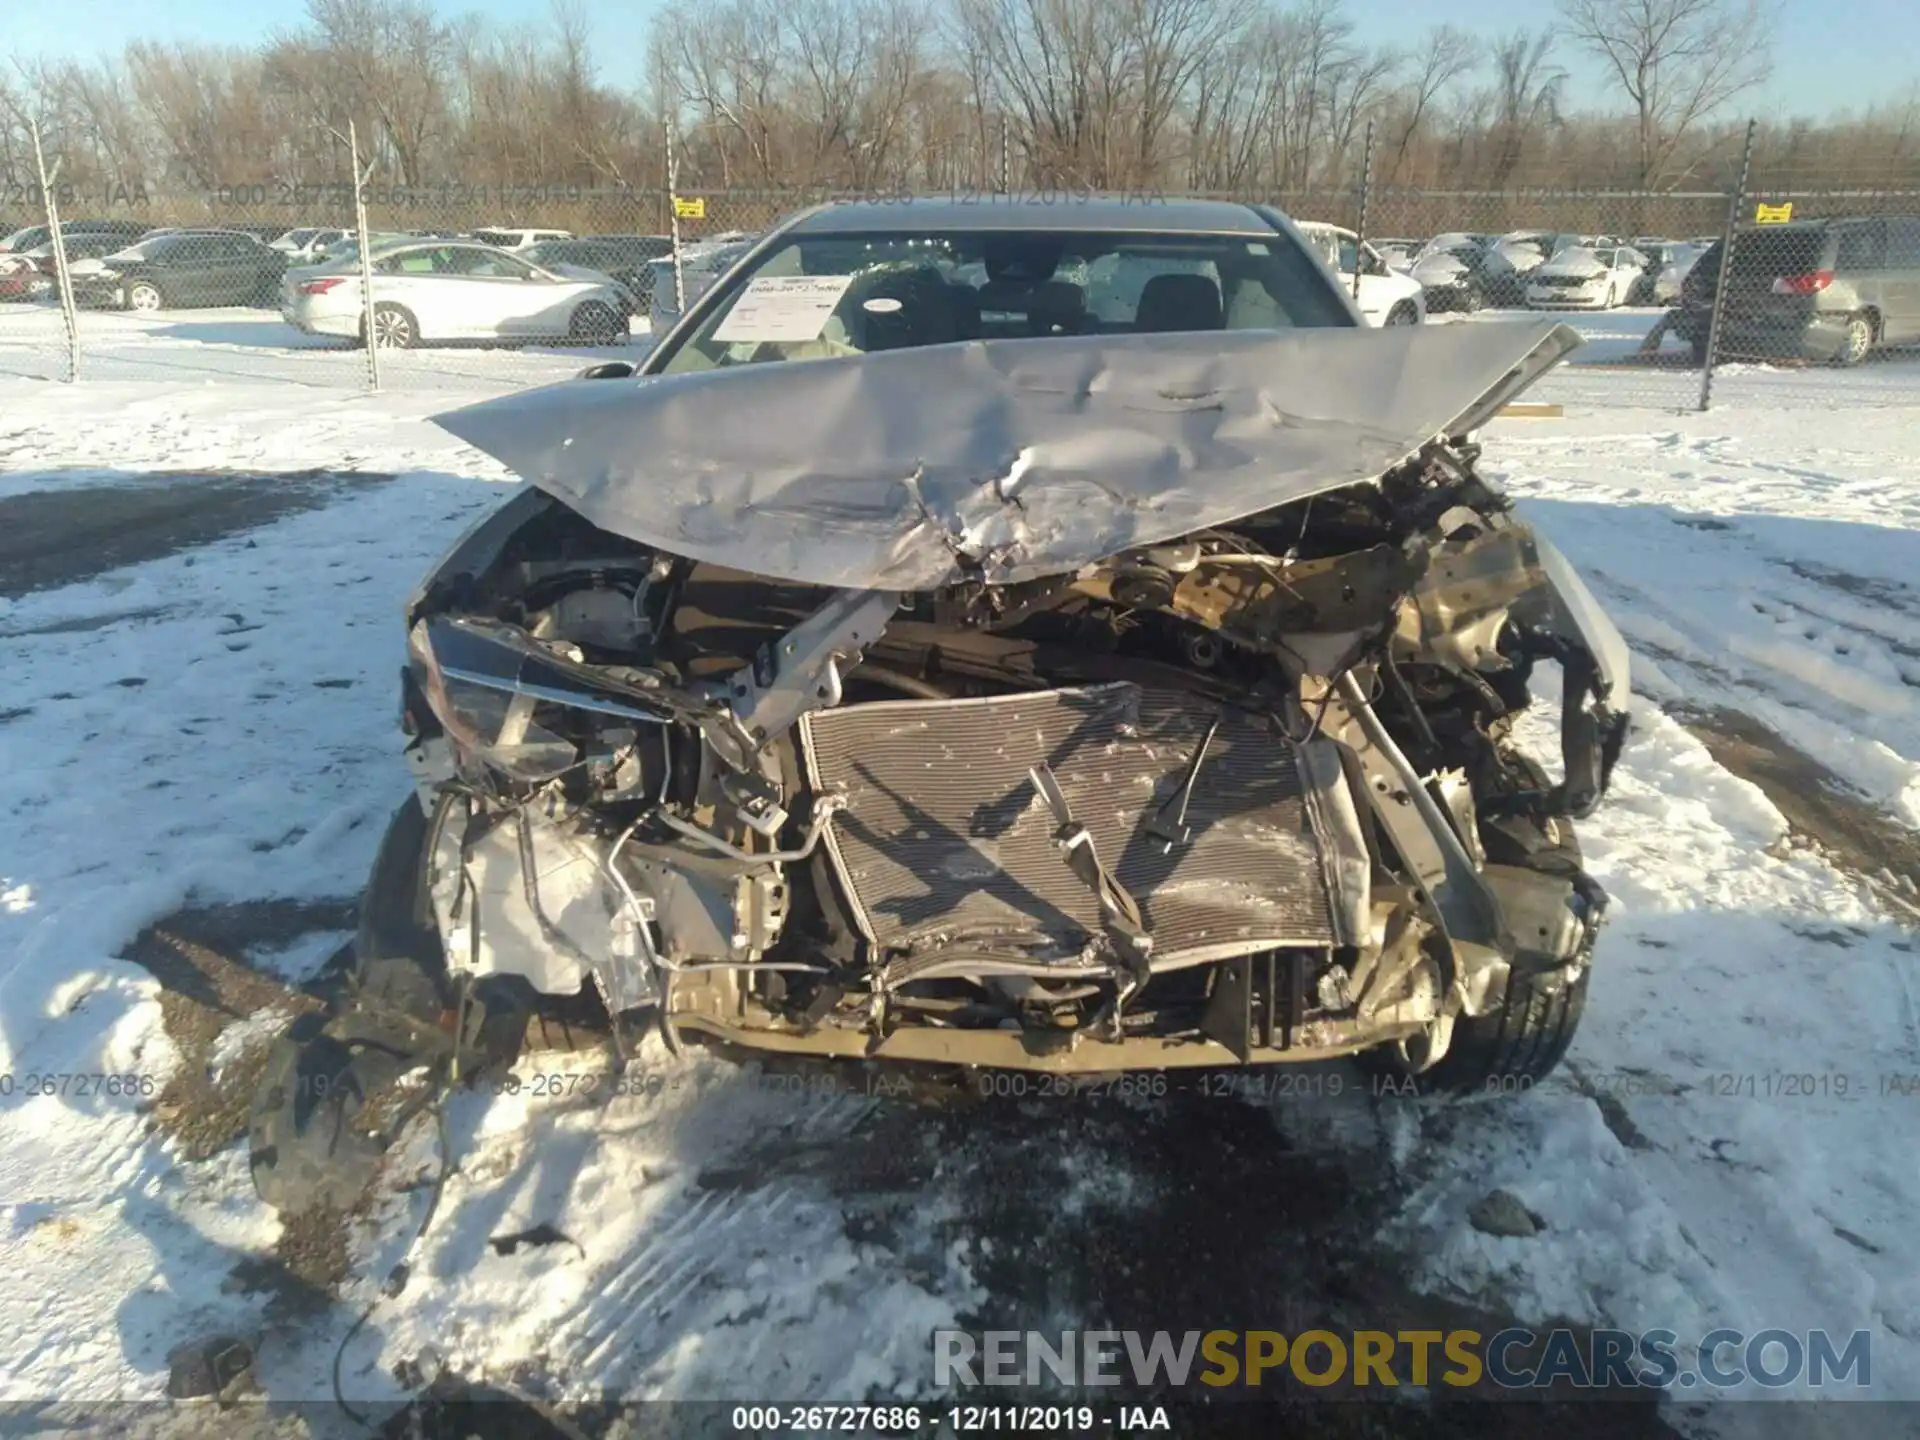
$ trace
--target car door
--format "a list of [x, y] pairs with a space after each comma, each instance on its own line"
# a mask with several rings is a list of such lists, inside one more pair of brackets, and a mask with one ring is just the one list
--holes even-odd
[[1905, 344], [1920, 342], [1920, 217], [1890, 217], [1885, 221], [1886, 231], [1883, 264], [1885, 303], [1882, 320], [1883, 332], [1888, 343]]
[[1357, 237], [1341, 236], [1342, 279], [1351, 287], [1351, 266], [1357, 267], [1360, 274], [1359, 303], [1363, 313], [1371, 324], [1383, 324], [1398, 300], [1402, 298], [1407, 287], [1392, 271], [1383, 258], [1371, 246], [1359, 244]]
[[1635, 299], [1634, 293], [1647, 264], [1645, 254], [1631, 247], [1618, 247], [1613, 253], [1611, 276], [1613, 290], [1622, 304], [1633, 304]]
[[[1333, 230], [1332, 235], [1332, 259], [1341, 285], [1350, 295], [1354, 294], [1354, 278], [1362, 263], [1358, 239], [1351, 231]], [[1392, 287], [1385, 284], [1380, 276], [1361, 274], [1357, 302], [1368, 323], [1375, 325], [1382, 324], [1391, 300], [1386, 291]]]
[[188, 233], [175, 236], [153, 252], [152, 262], [156, 275], [169, 303], [175, 306], [191, 307], [205, 304], [212, 285], [213, 252], [218, 237], [203, 234]]
[[467, 333], [459, 328], [461, 309], [456, 289], [460, 278], [451, 252], [454, 247], [421, 245], [408, 247], [379, 256], [371, 267], [374, 273], [373, 298], [376, 305], [384, 303], [402, 306], [413, 316], [418, 336], [425, 340], [455, 338]]
[[516, 337], [563, 337], [567, 332], [572, 298], [586, 289], [586, 285], [558, 280], [511, 256], [475, 248], [467, 251], [467, 280], [472, 289], [470, 304], [475, 323], [484, 327], [474, 333]]
[[197, 270], [200, 280], [199, 303], [207, 305], [231, 305], [240, 303], [250, 287], [257, 282], [257, 275], [247, 253], [252, 243], [237, 236], [215, 235], [204, 238], [201, 247], [203, 256]]
[[1920, 341], [1920, 220], [1908, 215], [1891, 215], [1882, 221], [1882, 252], [1876, 268], [1880, 293], [1880, 336], [1888, 346], [1909, 346]]
[[1884, 332], [1892, 289], [1887, 268], [1886, 223], [1877, 218], [1846, 222], [1836, 227], [1833, 264], [1837, 286], [1851, 292], [1851, 300], [1820, 307], [1824, 310], [1836, 310], [1849, 303], [1863, 310], [1871, 310], [1880, 316]]

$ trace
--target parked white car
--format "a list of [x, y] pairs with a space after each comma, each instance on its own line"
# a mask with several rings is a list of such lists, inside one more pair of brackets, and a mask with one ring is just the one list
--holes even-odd
[[290, 265], [311, 264], [321, 259], [330, 248], [354, 239], [354, 232], [345, 229], [304, 227], [290, 230], [270, 243], [271, 247], [288, 255]]
[[1359, 273], [1358, 305], [1368, 322], [1374, 326], [1419, 324], [1426, 316], [1424, 287], [1412, 275], [1391, 267], [1372, 245], [1361, 241], [1353, 231], [1320, 222], [1294, 222], [1303, 239], [1333, 271], [1351, 295], [1356, 269]]
[[1671, 306], [1679, 303], [1682, 287], [1687, 275], [1705, 252], [1706, 247], [1690, 243], [1676, 243], [1666, 247], [1663, 253], [1665, 261], [1656, 274], [1652, 285], [1651, 298], [1653, 305]]
[[1646, 257], [1630, 247], [1598, 248], [1570, 247], [1532, 270], [1525, 276], [1527, 304], [1534, 308], [1612, 309], [1627, 300], [1646, 267]]
[[573, 238], [572, 232], [560, 229], [504, 227], [490, 227], [473, 231], [471, 238], [479, 243], [510, 252], [522, 251], [543, 242]]
[[[479, 340], [537, 341], [608, 344], [627, 341], [633, 297], [622, 287], [602, 277], [584, 278], [541, 267], [494, 247], [460, 241], [420, 241], [379, 248], [373, 256], [373, 332], [379, 346], [401, 348], [432, 341]], [[361, 340], [363, 303], [358, 259], [287, 275], [282, 288], [282, 318], [304, 333]]]

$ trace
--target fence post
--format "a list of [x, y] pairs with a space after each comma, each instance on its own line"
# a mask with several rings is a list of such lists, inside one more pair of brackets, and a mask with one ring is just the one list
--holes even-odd
[[1710, 408], [1713, 372], [1717, 361], [1718, 345], [1740, 215], [1744, 210], [1758, 120], [1751, 118], [1746, 131], [1738, 177], [1729, 200], [1722, 240], [1722, 250], [1710, 319], [1706, 352], [1703, 363], [1698, 410], [1704, 412]]
[[37, 172], [53, 251], [60, 304], [68, 342], [68, 383], [78, 382], [80, 370], [80, 339], [62, 228], [53, 184], [62, 163], [57, 159], [51, 175], [47, 169], [42, 148], [39, 127], [36, 119], [29, 122]]
[[1007, 116], [1003, 110], [999, 122], [999, 169], [997, 193], [1004, 196], [1010, 194], [1010, 144], [1009, 121]]
[[1375, 138], [1375, 122], [1370, 118], [1366, 124], [1362, 170], [1360, 180], [1355, 252], [1355, 268], [1352, 285], [1353, 297], [1357, 303], [1360, 297], [1362, 276], [1364, 265], [1362, 248], [1366, 242], [1369, 218], [1370, 184], [1374, 158]]
[[356, 124], [350, 118], [347, 135], [354, 189], [355, 219], [362, 296], [363, 324], [370, 390], [377, 393], [380, 388], [379, 341], [377, 333], [365, 188], [371, 173], [371, 164], [364, 175], [360, 166]]
[[665, 134], [668, 197], [674, 280], [674, 295], [676, 322], [685, 314], [685, 307], [681, 236], [679, 220], [679, 199], [677, 181], [677, 156], [674, 137], [675, 126], [669, 118]]

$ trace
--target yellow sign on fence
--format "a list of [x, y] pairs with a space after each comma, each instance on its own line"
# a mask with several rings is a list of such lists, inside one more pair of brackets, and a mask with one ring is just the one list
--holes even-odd
[[1755, 219], [1757, 223], [1765, 224], [1790, 222], [1794, 205], [1790, 202], [1778, 205], [1770, 206], [1763, 203], [1756, 206]]
[[673, 202], [676, 216], [685, 219], [705, 219], [705, 204], [704, 197], [681, 197], [675, 196]]

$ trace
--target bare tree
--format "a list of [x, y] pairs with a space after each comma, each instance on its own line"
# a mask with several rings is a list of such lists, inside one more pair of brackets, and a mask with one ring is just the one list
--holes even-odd
[[1402, 93], [1398, 132], [1387, 177], [1390, 182], [1399, 178], [1412, 144], [1438, 97], [1477, 66], [1477, 44], [1472, 36], [1447, 24], [1431, 28], [1415, 53], [1415, 67]]
[[1494, 85], [1491, 129], [1492, 155], [1487, 179], [1495, 189], [1506, 185], [1512, 178], [1527, 147], [1542, 127], [1559, 123], [1561, 93], [1567, 78], [1566, 72], [1550, 61], [1555, 37], [1549, 28], [1537, 32], [1517, 31], [1498, 40], [1493, 51]]
[[1634, 108], [1637, 122], [1638, 183], [1653, 186], [1683, 140], [1700, 120], [1765, 80], [1771, 72], [1769, 41], [1771, 14], [1763, 0], [1560, 0], [1560, 11], [1573, 39], [1601, 59]]
[[329, 65], [328, 83], [344, 96], [353, 110], [375, 117], [402, 185], [426, 183], [425, 161], [430, 144], [447, 121], [444, 77], [451, 59], [452, 33], [424, 0], [308, 0], [308, 14]]

